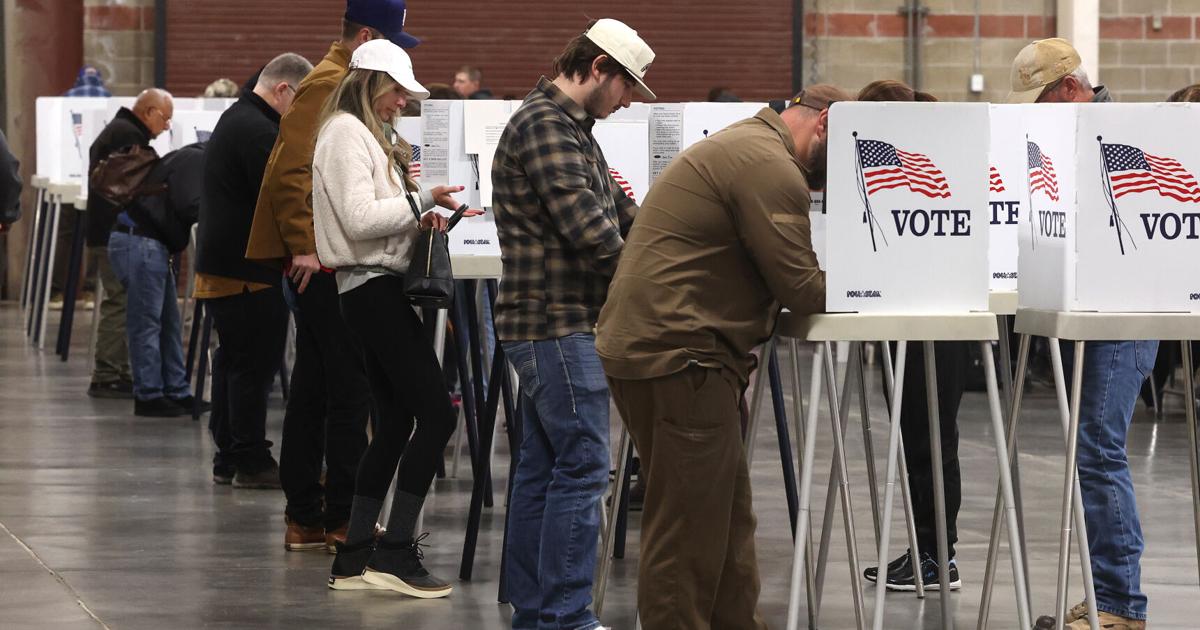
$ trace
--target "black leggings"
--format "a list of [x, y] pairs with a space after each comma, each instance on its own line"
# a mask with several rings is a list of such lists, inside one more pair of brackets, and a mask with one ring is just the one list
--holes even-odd
[[455, 416], [436, 355], [419, 319], [404, 294], [402, 278], [382, 275], [340, 296], [343, 318], [361, 343], [372, 396], [379, 412], [374, 435], [358, 467], [355, 494], [383, 500], [399, 464], [398, 490], [417, 496], [425, 496], [434, 477], [440, 457], [455, 428]]

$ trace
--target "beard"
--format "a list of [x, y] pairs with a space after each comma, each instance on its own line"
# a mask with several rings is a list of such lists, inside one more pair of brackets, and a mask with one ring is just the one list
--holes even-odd
[[616, 77], [613, 75], [608, 75], [584, 100], [583, 106], [588, 115], [596, 119], [603, 119], [608, 117], [612, 112], [612, 106], [606, 107], [605, 101], [609, 88], [610, 84]]
[[806, 173], [806, 177], [810, 190], [822, 190], [826, 187], [827, 173], [827, 138], [818, 140], [814, 138], [814, 144], [810, 146], [808, 163], [804, 165]]

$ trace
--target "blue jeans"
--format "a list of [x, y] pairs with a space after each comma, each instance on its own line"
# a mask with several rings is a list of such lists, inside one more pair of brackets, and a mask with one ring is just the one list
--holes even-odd
[[126, 292], [126, 330], [135, 397], [139, 400], [148, 400], [165, 396], [176, 399], [190, 396], [190, 388], [186, 378], [181, 337], [181, 322], [176, 297], [175, 276], [170, 264], [170, 254], [164, 244], [152, 238], [113, 231], [108, 242], [108, 255], [115, 274]]
[[609, 391], [591, 334], [575, 334], [555, 339], [503, 343], [504, 351], [520, 377], [519, 411], [522, 427], [522, 438], [508, 513], [507, 569], [508, 593], [515, 611], [512, 620], [513, 630], [590, 630], [600, 625], [590, 608], [600, 522], [599, 502], [607, 486], [609, 467]]
[[[1126, 451], [1128, 429], [1143, 381], [1152, 372], [1158, 348], [1158, 341], [1117, 342], [1098, 341], [1086, 343], [1085, 349], [1078, 443], [1078, 467], [1098, 610], [1143, 621], [1147, 616], [1147, 597], [1140, 589], [1140, 561], [1144, 543]], [[1063, 341], [1065, 368], [1073, 358], [1073, 343]]]

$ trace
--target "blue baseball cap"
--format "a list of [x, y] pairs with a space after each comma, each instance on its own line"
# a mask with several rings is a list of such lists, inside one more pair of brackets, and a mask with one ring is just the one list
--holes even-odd
[[404, 31], [407, 10], [406, 5], [406, 0], [348, 0], [345, 15], [346, 20], [372, 28], [379, 31], [390, 41], [403, 48], [413, 48], [420, 44], [420, 40]]

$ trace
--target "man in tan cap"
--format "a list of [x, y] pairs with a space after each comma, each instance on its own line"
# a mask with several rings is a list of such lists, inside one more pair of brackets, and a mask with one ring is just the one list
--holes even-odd
[[769, 339], [782, 306], [803, 314], [825, 310], [825, 276], [813, 251], [808, 214], [811, 188], [823, 188], [830, 104], [851, 98], [833, 86], [817, 85], [802, 91], [780, 115], [768, 108], [696, 144], [676, 157], [655, 182], [636, 218], [599, 320], [596, 346], [618, 408], [636, 444], [646, 476], [638, 600], [644, 628], [766, 628], [757, 608], [759, 586], [749, 474], [742, 446], [739, 406], [755, 361], [750, 350]]
[[[1147, 613], [1147, 598], [1140, 588], [1140, 559], [1144, 545], [1125, 447], [1128, 430], [1140, 388], [1155, 361], [1158, 341], [1091, 341], [1085, 353], [1078, 439], [1078, 467], [1100, 627], [1110, 630], [1144, 630]], [[1012, 64], [1010, 102], [1065, 103], [1112, 102], [1105, 87], [1093, 87], [1081, 65], [1080, 56], [1067, 40], [1056, 38], [1033, 42], [1020, 51]], [[1072, 607], [1063, 620], [1068, 629], [1081, 630], [1090, 628], [1085, 602]], [[1055, 628], [1055, 618], [1044, 616], [1037, 620], [1036, 628]], [[1063, 344], [1067, 374], [1074, 358], [1071, 344]]]

